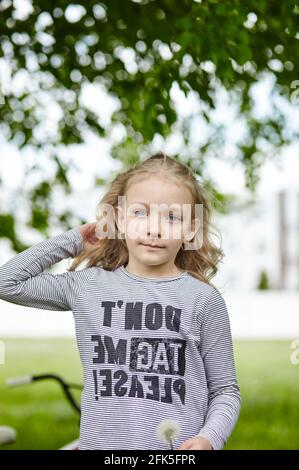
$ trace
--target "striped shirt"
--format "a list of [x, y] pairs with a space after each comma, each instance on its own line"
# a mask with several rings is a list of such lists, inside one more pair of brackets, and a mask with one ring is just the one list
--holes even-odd
[[224, 299], [217, 289], [195, 278], [186, 271], [174, 277], [152, 278], [144, 277], [128, 272], [123, 265], [111, 272], [97, 266], [56, 274], [43, 271], [63, 259], [77, 256], [84, 248], [84, 242], [78, 226], [34, 245], [13, 257], [0, 267], [0, 298], [9, 302], [35, 308], [58, 311], [72, 311], [75, 324], [76, 339], [83, 371], [79, 449], [136, 449], [165, 450], [170, 449], [170, 444], [161, 441], [156, 428], [163, 419], [172, 419], [177, 421], [180, 431], [173, 443], [173, 448], [177, 450], [185, 440], [197, 436], [207, 437], [215, 450], [222, 449], [233, 430], [239, 416], [241, 404], [240, 389], [237, 381], [229, 317]]

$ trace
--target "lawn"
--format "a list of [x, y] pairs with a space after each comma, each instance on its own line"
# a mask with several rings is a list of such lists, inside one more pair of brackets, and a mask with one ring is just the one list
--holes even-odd
[[[5, 342], [6, 358], [5, 364], [0, 366], [0, 424], [7, 424], [16, 428], [19, 437], [15, 444], [3, 447], [3, 449], [56, 449], [78, 436], [78, 417], [65, 400], [59, 386], [52, 382], [35, 383], [16, 388], [6, 388], [5, 378], [33, 373], [43, 373], [50, 372], [60, 374], [68, 381], [82, 383], [82, 370], [75, 340], [67, 339], [47, 339], [43, 340], [21, 339], [1, 339]], [[235, 359], [243, 403], [239, 420], [227, 444], [224, 449], [299, 449], [299, 428], [298, 424], [299, 408], [298, 394], [299, 382], [299, 365], [293, 365], [290, 360], [291, 351], [291, 341], [234, 341]], [[80, 398], [78, 391], [75, 397]]]

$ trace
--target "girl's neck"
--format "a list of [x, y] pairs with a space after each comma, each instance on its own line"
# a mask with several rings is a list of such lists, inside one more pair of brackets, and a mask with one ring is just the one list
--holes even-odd
[[147, 277], [172, 277], [178, 276], [184, 272], [184, 271], [180, 269], [175, 266], [171, 267], [164, 267], [163, 265], [163, 269], [160, 269], [160, 267], [144, 266], [135, 266], [129, 263], [123, 267], [130, 273], [134, 274], [138, 276]]

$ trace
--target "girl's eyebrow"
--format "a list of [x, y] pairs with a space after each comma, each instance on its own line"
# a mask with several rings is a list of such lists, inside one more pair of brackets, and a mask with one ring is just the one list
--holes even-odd
[[130, 204], [141, 204], [147, 207], [149, 207], [149, 204], [148, 204], [144, 202], [138, 201], [134, 201]]
[[[138, 201], [134, 201], [130, 203], [133, 204], [141, 204], [147, 207], [150, 207], [150, 204], [144, 202]], [[176, 206], [177, 206], [177, 204], [173, 204]], [[155, 203], [150, 203], [153, 204], [157, 204]], [[171, 203], [170, 208], [172, 205]], [[163, 204], [162, 202], [161, 204]]]
[[[131, 203], [132, 205], [135, 204], [141, 204], [145, 206], [147, 208], [151, 207], [150, 206], [150, 204], [143, 202], [139, 201], [135, 201]], [[173, 210], [178, 210], [176, 203], [175, 205], [176, 207], [173, 208], [173, 206], [172, 208], [170, 204], [170, 210], [175, 211]], [[154, 202], [153, 204], [155, 204]]]

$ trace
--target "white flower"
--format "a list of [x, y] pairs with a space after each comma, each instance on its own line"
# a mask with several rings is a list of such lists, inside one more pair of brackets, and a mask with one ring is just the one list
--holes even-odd
[[178, 422], [172, 419], [166, 419], [162, 421], [159, 424], [156, 429], [156, 433], [159, 439], [164, 442], [168, 443], [173, 440], [176, 439], [180, 432], [180, 427]]

